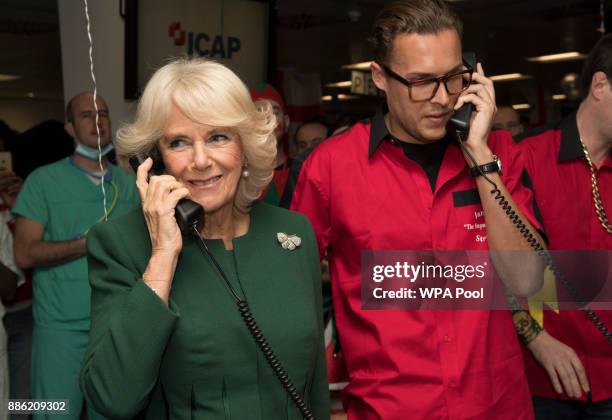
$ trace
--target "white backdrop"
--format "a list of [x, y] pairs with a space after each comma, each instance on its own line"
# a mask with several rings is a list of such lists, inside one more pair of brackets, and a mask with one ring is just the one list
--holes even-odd
[[[233, 68], [247, 84], [252, 85], [265, 80], [267, 57], [267, 5], [249, 0], [184, 0], [180, 2], [169, 0], [141, 0], [139, 14], [139, 85], [145, 84], [153, 70], [170, 57], [184, 55], [188, 49], [188, 36], [191, 31], [194, 39], [200, 34], [200, 50], [212, 50], [215, 38], [219, 37], [224, 48], [225, 55], [229, 57], [228, 44], [233, 37], [232, 46], [236, 49], [236, 39], [240, 40], [240, 49], [232, 53], [231, 59], [221, 59], [218, 54], [213, 58]], [[135, 109], [135, 102], [124, 100], [124, 22], [119, 13], [119, 1], [89, 0], [89, 11], [94, 49], [94, 68], [99, 92], [108, 102], [114, 131], [118, 128], [121, 122], [131, 118]], [[76, 94], [93, 88], [89, 69], [88, 42], [83, 2], [78, 0], [58, 0], [62, 56], [64, 103]], [[169, 35], [169, 25], [173, 22], [178, 22], [186, 37], [185, 44], [177, 46]]]

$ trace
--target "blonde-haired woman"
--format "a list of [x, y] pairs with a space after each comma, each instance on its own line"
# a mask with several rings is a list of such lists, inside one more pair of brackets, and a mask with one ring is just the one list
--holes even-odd
[[[92, 320], [90, 340], [81, 376], [81, 386], [89, 402], [103, 415], [114, 418], [296, 419], [304, 417], [298, 406], [300, 398], [317, 419], [330, 417], [322, 333], [321, 296], [317, 247], [309, 222], [303, 216], [255, 201], [272, 176], [276, 147], [273, 131], [275, 123], [271, 110], [258, 111], [253, 104], [246, 87], [235, 74], [221, 64], [201, 59], [181, 59], [165, 65], [152, 76], [140, 100], [135, 121], [119, 130], [117, 141], [118, 155], [125, 157], [137, 154], [150, 155], [137, 170], [137, 184], [142, 200], [142, 210], [117, 220], [95, 226], [88, 236], [90, 281], [92, 288]], [[292, 396], [281, 384], [243, 320], [246, 303], [295, 388]], [[181, 234], [174, 215], [177, 203], [186, 197], [203, 207], [205, 213], [194, 231]], [[163, 162], [165, 174], [148, 177], [154, 159]]]

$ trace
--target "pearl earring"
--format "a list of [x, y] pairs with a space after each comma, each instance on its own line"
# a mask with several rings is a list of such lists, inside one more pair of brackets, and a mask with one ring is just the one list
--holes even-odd
[[245, 162], [243, 166], [242, 176], [245, 178], [249, 177], [250, 173], [248, 169], [248, 166], [246, 162]]

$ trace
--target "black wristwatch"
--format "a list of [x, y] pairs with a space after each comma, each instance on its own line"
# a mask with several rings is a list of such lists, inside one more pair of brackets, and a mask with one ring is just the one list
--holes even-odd
[[482, 174], [486, 174], [496, 172], [502, 175], [502, 164], [500, 159], [495, 155], [493, 155], [493, 161], [488, 163], [470, 168], [470, 173], [471, 177], [476, 178]]

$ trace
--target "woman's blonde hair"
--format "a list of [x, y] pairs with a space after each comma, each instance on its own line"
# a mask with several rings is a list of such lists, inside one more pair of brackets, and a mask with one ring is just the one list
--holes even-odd
[[163, 134], [171, 108], [175, 106], [192, 121], [216, 127], [230, 128], [236, 131], [240, 137], [248, 166], [249, 176], [240, 178], [234, 203], [237, 208], [247, 212], [252, 203], [259, 198], [263, 190], [272, 179], [276, 157], [276, 140], [273, 134], [276, 122], [271, 106], [256, 108], [245, 85], [236, 74], [222, 64], [209, 60], [198, 58], [189, 59], [181, 58], [172, 61], [157, 70], [149, 81], [139, 102], [134, 122], [122, 126], [117, 133], [116, 145], [117, 155], [124, 161], [130, 156], [137, 154], [152, 154]]

